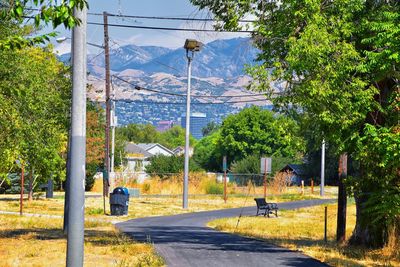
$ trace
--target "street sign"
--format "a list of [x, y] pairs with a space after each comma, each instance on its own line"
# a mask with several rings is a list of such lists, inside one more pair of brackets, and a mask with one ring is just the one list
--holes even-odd
[[260, 163], [261, 168], [260, 169], [260, 173], [271, 173], [272, 162], [272, 158], [270, 157], [262, 157]]
[[226, 172], [227, 170], [227, 157], [225, 156], [223, 156], [223, 171]]

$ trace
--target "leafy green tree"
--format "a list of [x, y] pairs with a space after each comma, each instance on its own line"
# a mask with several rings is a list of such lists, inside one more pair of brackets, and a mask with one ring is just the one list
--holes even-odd
[[[160, 178], [164, 179], [168, 178], [170, 174], [177, 174], [183, 172], [184, 168], [184, 156], [168, 156], [159, 154], [150, 158], [150, 164], [146, 166], [146, 172], [150, 174], [157, 174]], [[202, 169], [193, 161], [189, 161], [189, 171], [199, 171]]]
[[105, 150], [104, 146], [105, 142], [105, 130], [104, 132], [105, 119], [101, 107], [97, 104], [92, 102], [88, 102], [87, 105], [86, 135], [86, 173], [85, 182], [86, 180], [85, 189], [86, 191], [90, 191], [94, 184], [94, 176], [98, 171], [102, 171], [104, 168], [104, 164]]
[[[259, 155], [251, 155], [238, 161], [234, 161], [231, 165], [230, 170], [235, 173], [252, 174], [260, 174], [261, 172], [260, 167], [261, 169], [261, 161]], [[272, 157], [271, 161], [272, 161], [271, 171], [272, 175], [273, 175], [284, 167], [288, 164], [295, 164], [300, 163], [299, 159], [287, 158], [276, 155]]]
[[[172, 128], [160, 133], [158, 142], [163, 145], [169, 148], [169, 149], [173, 149], [179, 146], [184, 146], [185, 144], [185, 129], [180, 126], [173, 126]], [[190, 134], [189, 141], [190, 146], [194, 146], [196, 142], [196, 138], [195, 140]]]
[[218, 141], [220, 137], [220, 131], [217, 131], [203, 138], [198, 142], [194, 148], [193, 160], [200, 166], [205, 169], [211, 171], [222, 172], [222, 160], [223, 156], [218, 146]]
[[216, 131], [220, 128], [220, 125], [219, 125], [213, 121], [209, 122], [203, 129], [202, 127], [202, 132], [203, 136], [206, 136], [211, 134]]
[[[38, 183], [42, 183], [51, 177], [57, 180], [63, 180], [65, 175], [64, 166], [65, 162], [62, 155], [66, 148], [67, 131], [69, 114], [70, 84], [68, 77], [68, 70], [56, 58], [54, 54], [41, 48], [26, 48], [19, 50], [0, 51], [0, 74], [2, 78], [0, 85], [0, 100], [3, 104], [0, 114], [1, 139], [7, 142], [1, 142], [1, 155], [0, 172], [7, 173], [12, 168], [16, 168], [15, 161], [17, 159], [24, 163], [26, 171], [29, 175], [29, 196], [32, 198], [34, 173], [39, 176]], [[9, 106], [10, 110], [2, 109]], [[11, 115], [15, 117], [9, 121]]]
[[[48, 0], [16, 0], [14, 1], [0, 0], [0, 21], [13, 21], [21, 25], [28, 15], [34, 17], [34, 29], [39, 29], [46, 25], [51, 24], [55, 28], [62, 24], [65, 28], [70, 29], [79, 24], [80, 20], [74, 17], [73, 12], [75, 7], [82, 9], [87, 5], [87, 0], [81, 0], [60, 1]], [[39, 35], [35, 35], [33, 34], [29, 36], [19, 31], [11, 31], [1, 39], [0, 37], [0, 50], [12, 49], [43, 44], [51, 37], [55, 36], [55, 32]], [[31, 10], [36, 7], [36, 11]]]
[[[298, 126], [296, 122], [285, 116], [279, 115], [275, 115], [270, 111], [254, 106], [254, 107], [244, 109], [237, 114], [229, 115], [223, 122], [219, 130], [201, 139], [195, 147], [193, 159], [201, 166], [208, 170], [217, 171], [221, 171], [222, 165], [222, 157], [226, 155], [229, 163], [236, 161], [237, 162], [248, 157], [253, 156], [259, 158], [264, 155], [290, 158], [297, 159], [302, 156], [303, 144], [303, 139], [298, 136]], [[257, 174], [260, 170], [254, 170]]]
[[[359, 162], [360, 168], [359, 175], [348, 180], [347, 184], [354, 194], [357, 208], [357, 223], [351, 239], [351, 244], [362, 244], [368, 246], [382, 246], [387, 240], [389, 230], [396, 228], [400, 237], [400, 206], [398, 202], [389, 201], [400, 194], [400, 154], [393, 151], [399, 151], [399, 103], [400, 87], [399, 83], [400, 45], [400, 6], [397, 0], [378, 1], [374, 0], [343, 0], [333, 1], [312, 0], [308, 1], [288, 0], [278, 1], [190, 0], [201, 8], [208, 8], [220, 22], [218, 27], [230, 30], [241, 28], [240, 18], [250, 16], [255, 17], [253, 38], [253, 42], [260, 50], [257, 64], [249, 68], [249, 72], [255, 80], [250, 89], [271, 92], [270, 81], [284, 81], [286, 85], [282, 91], [281, 96], [274, 99], [275, 106], [282, 111], [303, 113], [310, 118], [310, 128], [313, 130], [319, 144], [323, 138], [335, 149], [337, 155], [346, 152]], [[388, 205], [396, 205], [389, 209]]]
[[220, 136], [218, 143], [219, 150], [228, 157], [228, 161], [239, 160], [251, 155], [281, 155], [285, 157], [295, 157], [298, 152], [302, 150], [303, 140], [297, 136], [298, 127], [296, 122], [285, 116], [277, 115], [272, 112], [267, 110], [263, 110], [255, 105], [253, 107], [244, 109], [237, 114], [229, 115], [223, 122], [221, 127]]
[[116, 128], [116, 137], [117, 139], [121, 139], [129, 142], [140, 143], [154, 143], [158, 142], [159, 138], [159, 134], [154, 126], [150, 124], [128, 124], [128, 125], [121, 127]]

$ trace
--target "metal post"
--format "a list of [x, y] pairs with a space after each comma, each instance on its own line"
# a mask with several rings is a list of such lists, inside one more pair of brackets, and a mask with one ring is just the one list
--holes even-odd
[[109, 46], [108, 23], [108, 19], [107, 12], [103, 12], [104, 26], [104, 39], [105, 61], [105, 93], [106, 115], [105, 140], [105, 173], [104, 171], [106, 177], [103, 177], [103, 204], [104, 214], [106, 214], [105, 205], [105, 197], [108, 196], [109, 186], [110, 157], [110, 108], [111, 110], [110, 103], [110, 65]]
[[183, 209], [187, 209], [188, 207], [188, 186], [189, 164], [189, 146], [190, 124], [190, 106], [191, 84], [191, 65], [194, 53], [192, 51], [192, 57], [189, 56], [189, 52], [190, 51], [186, 50], [186, 53], [188, 61], [188, 65], [187, 74], [188, 78], [187, 85], [186, 109], [186, 121], [185, 138], [185, 142], [184, 175], [183, 197]]
[[264, 170], [263, 187], [264, 185], [263, 191], [264, 189], [264, 198], [266, 198], [267, 181], [267, 170], [268, 168], [267, 163], [268, 165], [267, 161], [267, 158], [263, 158], [265, 159]]
[[23, 203], [24, 187], [24, 162], [21, 162], [21, 182], [20, 199], [20, 215], [23, 215]]
[[72, 75], [72, 82], [73, 86], [72, 93], [71, 126], [71, 145], [70, 178], [69, 186], [70, 201], [69, 203], [67, 239], [67, 250], [66, 265], [69, 267], [83, 266], [84, 244], [84, 201], [85, 179], [86, 138], [86, 16], [87, 12], [86, 8], [81, 9], [75, 7], [74, 16], [81, 20], [81, 24], [73, 29], [72, 35], [73, 47], [72, 52], [73, 56]]
[[325, 210], [324, 223], [324, 241], [326, 244], [327, 240], [327, 206], [325, 206]]
[[224, 201], [226, 204], [227, 200], [227, 173], [225, 169], [224, 171]]
[[346, 189], [344, 184], [344, 180], [347, 176], [347, 154], [345, 153], [340, 155], [339, 164], [339, 173], [338, 196], [338, 202], [337, 225], [337, 241], [341, 243], [345, 242], [346, 230], [346, 216], [347, 202], [347, 198]]
[[227, 198], [227, 156], [223, 156], [223, 164], [224, 180], [224, 201], [226, 204]]
[[321, 162], [321, 175], [320, 192], [320, 196], [324, 196], [324, 192], [325, 178], [325, 140], [322, 141]]

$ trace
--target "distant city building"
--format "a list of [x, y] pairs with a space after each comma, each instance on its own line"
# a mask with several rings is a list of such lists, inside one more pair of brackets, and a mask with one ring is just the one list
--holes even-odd
[[157, 131], [162, 132], [167, 131], [167, 130], [172, 128], [174, 126], [174, 122], [171, 120], [166, 120], [168, 121], [162, 120], [157, 123]]
[[[190, 119], [190, 133], [194, 138], [199, 139], [203, 137], [202, 130], [207, 124], [208, 122], [207, 115], [204, 113], [192, 113]], [[181, 127], [186, 128], [185, 126], [186, 122], [186, 114], [184, 114], [181, 118]]]

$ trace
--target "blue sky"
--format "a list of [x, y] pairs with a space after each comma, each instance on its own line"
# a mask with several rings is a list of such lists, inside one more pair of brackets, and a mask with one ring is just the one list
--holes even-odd
[[[89, 13], [101, 13], [104, 11], [115, 14], [149, 16], [179, 17], [186, 18], [203, 18], [211, 15], [205, 11], [200, 11], [187, 0], [89, 0]], [[245, 35], [230, 33], [200, 33], [176, 31], [149, 30], [141, 29], [132, 29], [109, 27], [109, 33], [111, 42], [110, 45], [118, 45], [133, 44], [141, 46], [146, 45], [154, 45], [172, 48], [182, 47], [186, 38], [194, 38], [205, 43], [218, 39], [232, 38]], [[127, 19], [115, 18], [109, 17], [109, 23], [145, 26], [171, 27], [186, 28], [210, 28], [212, 24], [207, 24], [196, 22], [175, 21], [136, 19]], [[99, 44], [103, 44], [103, 26], [88, 25], [88, 32], [87, 36], [88, 42]], [[61, 44], [56, 44], [56, 50], [61, 54], [69, 52], [71, 42], [67, 41]], [[103, 22], [102, 16], [96, 16], [88, 14], [88, 22]], [[58, 28], [59, 36], [65, 36], [70, 37], [71, 33], [61, 28]], [[89, 53], [98, 53], [97, 49], [88, 46]]]

